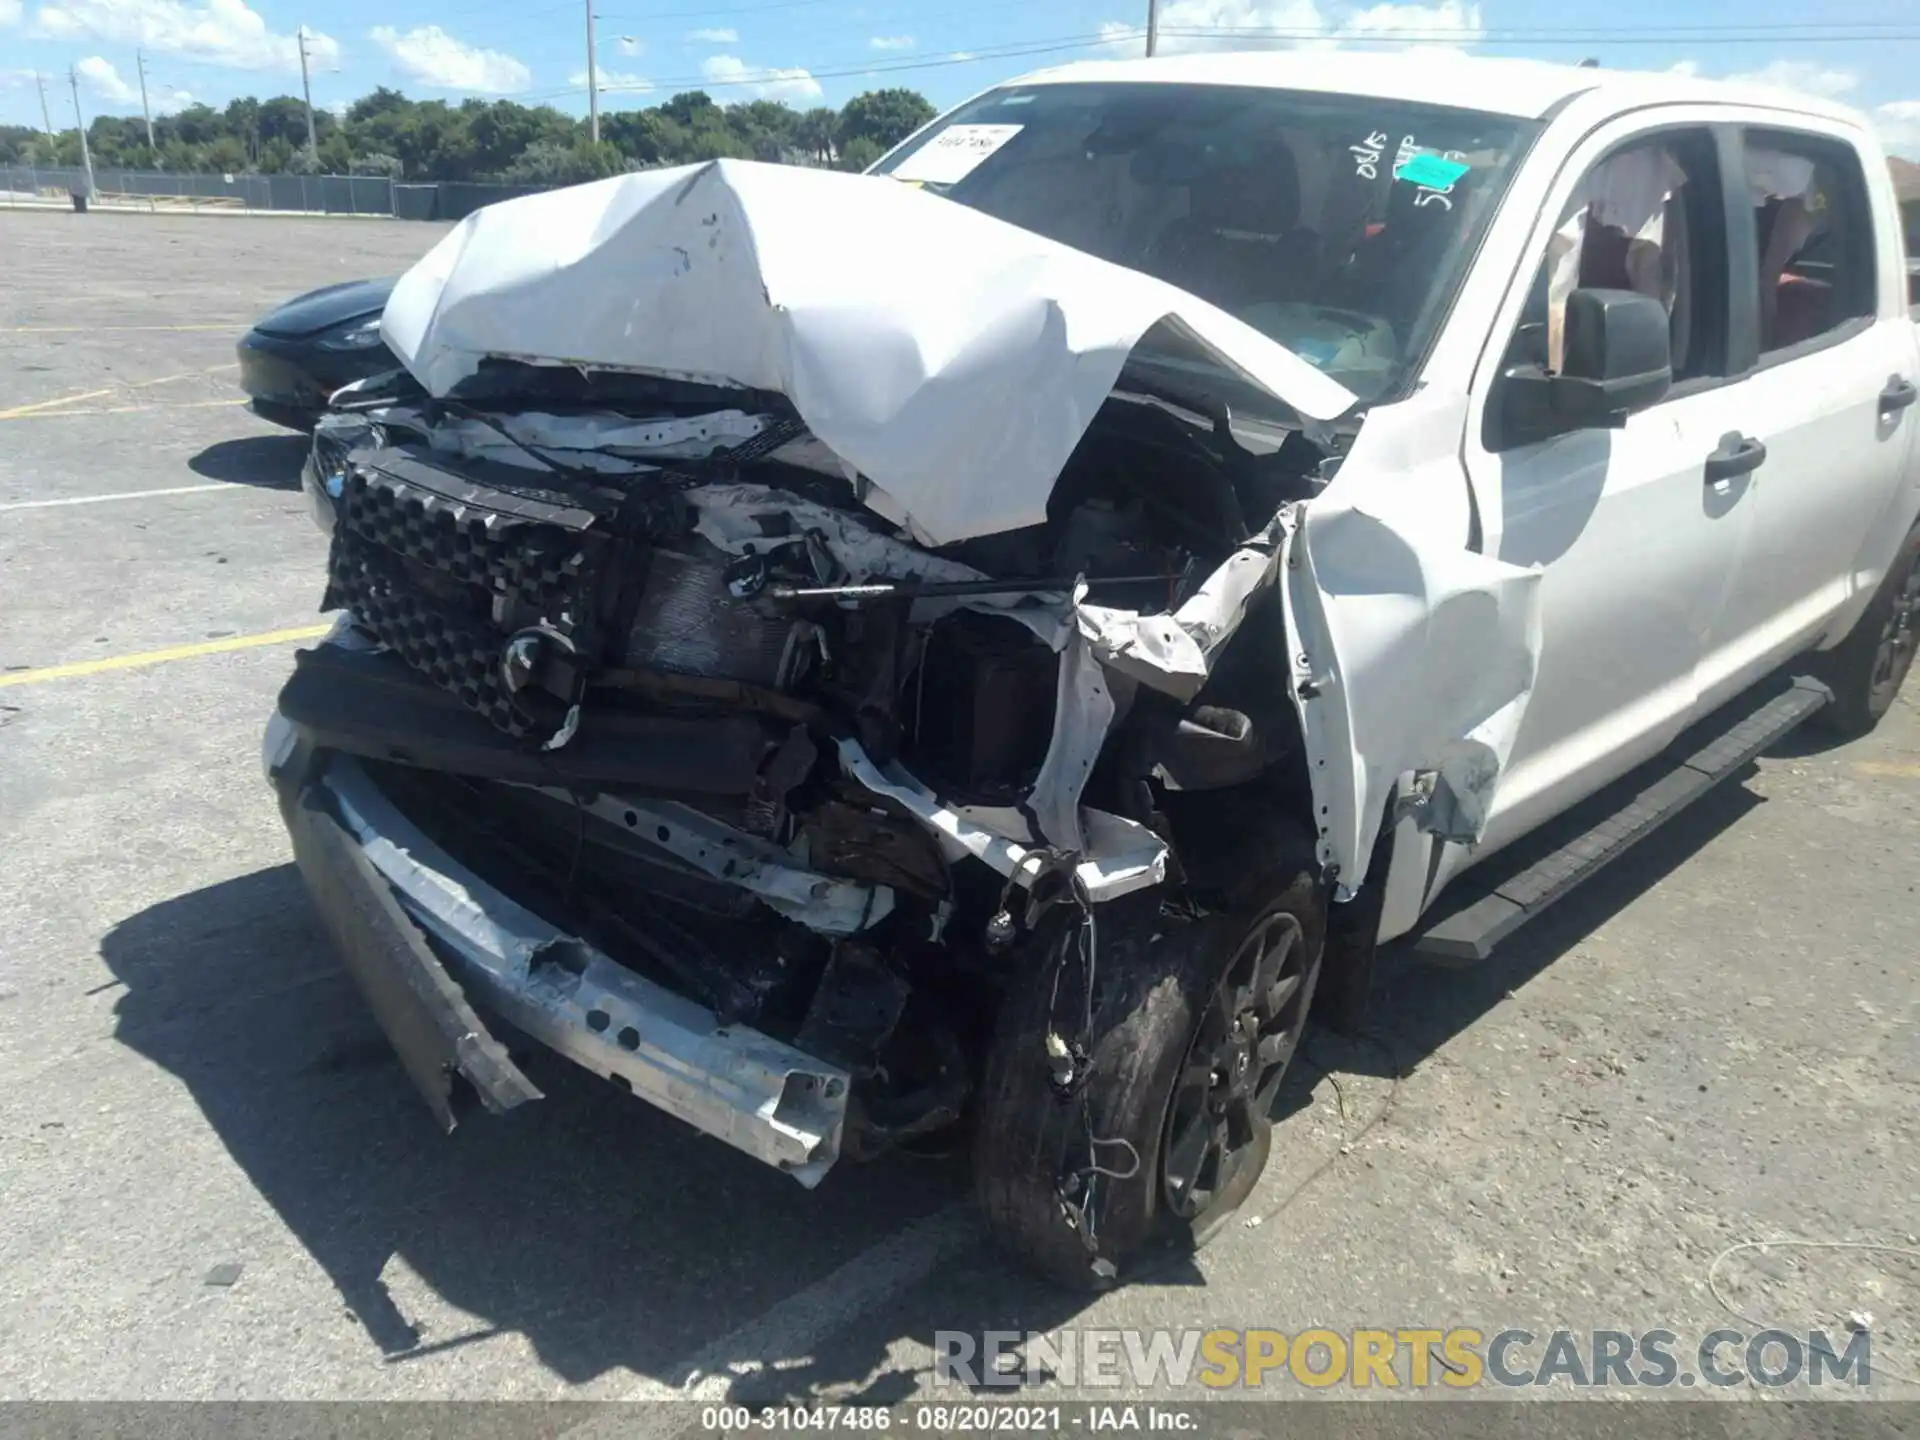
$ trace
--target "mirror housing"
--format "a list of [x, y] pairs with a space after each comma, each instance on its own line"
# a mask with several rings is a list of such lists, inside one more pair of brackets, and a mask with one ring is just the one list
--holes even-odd
[[1589, 428], [1620, 428], [1630, 415], [1658, 403], [1672, 386], [1669, 316], [1660, 301], [1634, 291], [1586, 288], [1568, 294], [1565, 311], [1563, 369], [1557, 374], [1536, 363], [1511, 366], [1501, 376], [1499, 388], [1499, 449]]

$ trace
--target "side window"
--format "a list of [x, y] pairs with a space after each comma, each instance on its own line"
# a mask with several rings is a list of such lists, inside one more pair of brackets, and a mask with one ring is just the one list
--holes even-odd
[[1752, 205], [1752, 240], [1757, 258], [1760, 349], [1763, 357], [1813, 342], [1877, 311], [1877, 288], [1872, 216], [1864, 176], [1854, 149], [1836, 141], [1796, 133], [1754, 129], [1744, 136], [1744, 179]]
[[1527, 305], [1507, 353], [1507, 364], [1534, 364], [1558, 372], [1563, 354], [1563, 326], [1567, 296], [1576, 288], [1631, 289], [1661, 300], [1669, 316], [1675, 382], [1724, 373], [1726, 325], [1726, 243], [1716, 151], [1709, 131], [1681, 128], [1630, 141], [1603, 158], [1582, 179], [1562, 213], [1534, 279]]

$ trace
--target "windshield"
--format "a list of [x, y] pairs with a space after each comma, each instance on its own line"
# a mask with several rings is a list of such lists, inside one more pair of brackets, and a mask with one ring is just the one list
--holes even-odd
[[[1425, 352], [1514, 163], [1538, 127], [1512, 118], [1378, 98], [1256, 88], [1146, 83], [1012, 86], [983, 95], [877, 165], [874, 171], [925, 188], [1101, 258], [1157, 276], [1217, 305], [1275, 339], [1367, 401], [1400, 390]], [[1168, 353], [1150, 358], [1183, 371], [1203, 368], [1205, 362]]]

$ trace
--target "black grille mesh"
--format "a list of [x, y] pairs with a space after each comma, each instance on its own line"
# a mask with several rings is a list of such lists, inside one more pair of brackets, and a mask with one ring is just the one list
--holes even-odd
[[404, 660], [505, 733], [517, 737], [550, 738], [564, 714], [564, 705], [546, 704], [544, 716], [532, 712], [508, 691], [500, 666], [510, 633], [491, 620], [496, 607], [516, 617], [515, 629], [535, 618], [572, 641], [590, 624], [592, 608], [584, 538], [564, 527], [496, 514], [381, 475], [352, 470], [344, 486], [330, 555], [328, 605], [350, 608], [361, 625]]

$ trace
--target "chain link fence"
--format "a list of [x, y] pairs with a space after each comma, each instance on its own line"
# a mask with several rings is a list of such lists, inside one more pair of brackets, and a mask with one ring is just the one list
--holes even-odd
[[[185, 174], [95, 167], [91, 204], [98, 207], [167, 210], [209, 209], [386, 216], [422, 220], [457, 220], [486, 204], [547, 188], [539, 186], [476, 182], [397, 183], [383, 176], [215, 174]], [[67, 204], [70, 196], [86, 194], [86, 173], [81, 167], [42, 167], [0, 164], [0, 206]]]

